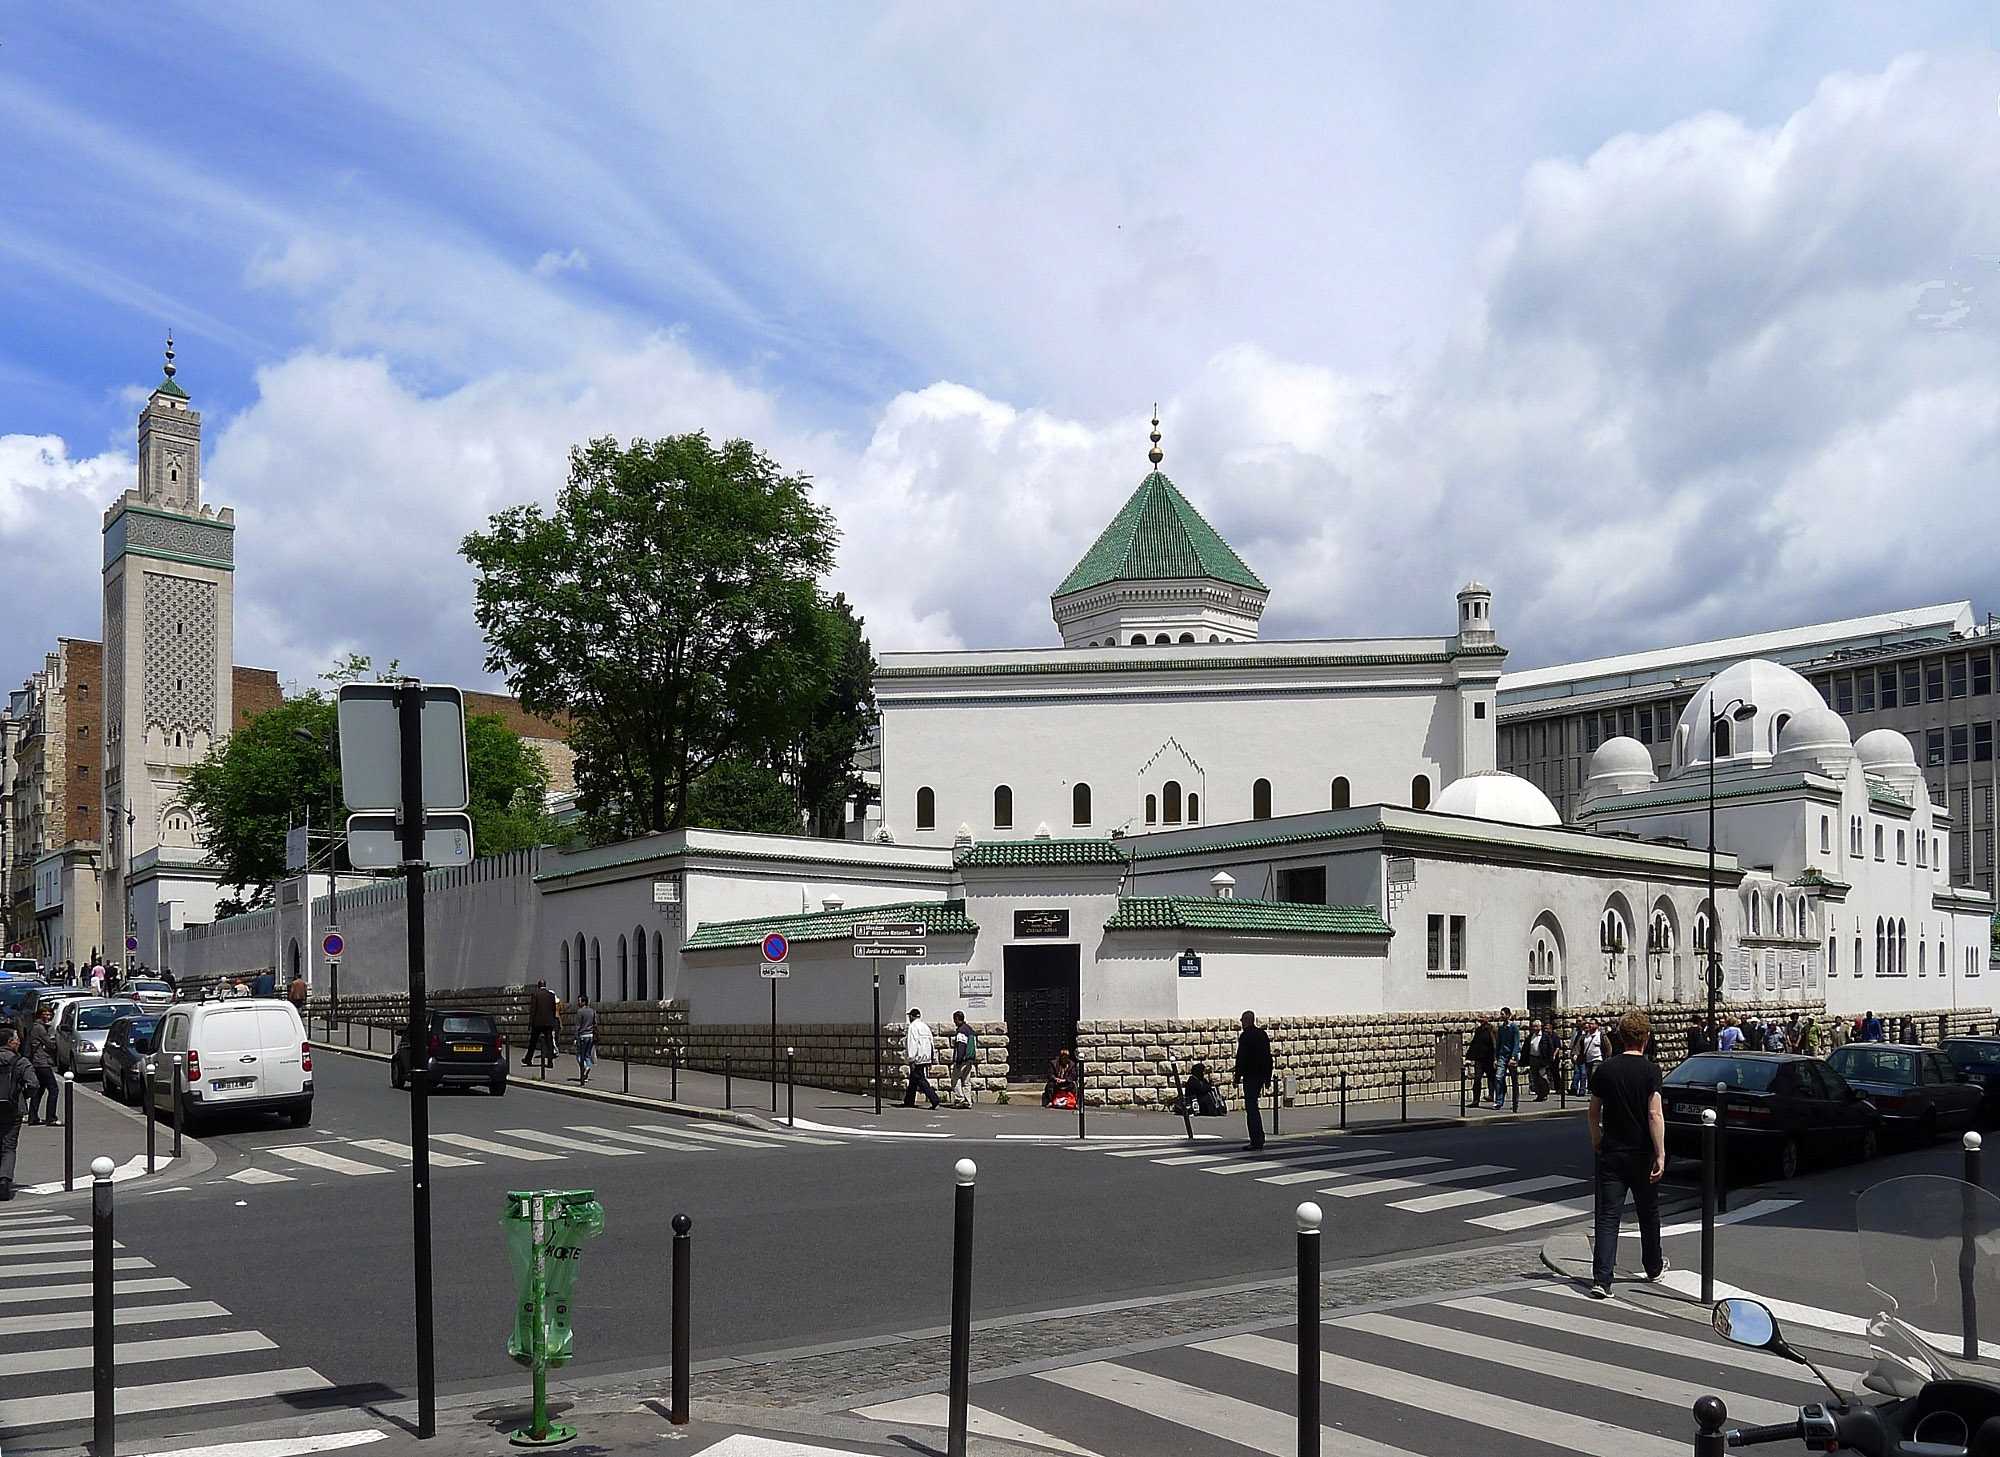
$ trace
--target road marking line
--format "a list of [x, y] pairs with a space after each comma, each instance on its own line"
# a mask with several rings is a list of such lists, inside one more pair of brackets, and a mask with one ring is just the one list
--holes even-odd
[[502, 1157], [526, 1161], [560, 1161], [564, 1155], [517, 1147], [461, 1134], [447, 1134], [434, 1134], [433, 1141]]
[[311, 1454], [371, 1444], [386, 1439], [387, 1433], [375, 1428], [296, 1438], [253, 1440], [181, 1449], [159, 1457], [306, 1457]]
[[[767, 1135], [751, 1130], [732, 1130], [726, 1134], [684, 1127], [653, 1124], [633, 1125], [641, 1131], [691, 1139], [701, 1142], [748, 1148], [768, 1149], [782, 1146], [789, 1138], [784, 1135]], [[831, 1145], [837, 1144], [838, 1140], [813, 1139], [809, 1140], [802, 1137], [797, 1141]]]
[[1160, 1158], [1158, 1146], [1137, 1148], [1123, 1148], [1104, 1150], [1085, 1150], [1100, 1152], [1111, 1158], [1146, 1158], [1161, 1166], [1197, 1165], [1227, 1160], [1231, 1155], [1219, 1152], [1189, 1154]]
[[[1073, 1457], [1097, 1457], [1092, 1453], [1048, 1433], [976, 1406], [968, 1406], [966, 1414], [967, 1433], [1002, 1441], [1029, 1444]], [[873, 1420], [932, 1427], [949, 1426], [949, 1401], [944, 1393], [929, 1393], [920, 1396], [882, 1403], [856, 1409], [855, 1414]]]
[[[1260, 1176], [1259, 1182], [1277, 1185], [1286, 1185], [1310, 1182], [1319, 1179], [1354, 1172], [1366, 1173], [1376, 1168], [1405, 1166], [1395, 1162], [1379, 1163], [1371, 1161], [1388, 1160], [1395, 1151], [1387, 1148], [1365, 1150], [1325, 1155], [1312, 1161], [1310, 1167], [1300, 1168], [1281, 1174]], [[1335, 1165], [1369, 1160], [1364, 1168], [1357, 1170], [1342, 1169]], [[1429, 1162], [1440, 1163], [1445, 1160], [1430, 1157]]]
[[252, 1166], [225, 1176], [228, 1180], [244, 1184], [270, 1184], [295, 1181], [293, 1176]]
[[[1205, 1168], [1205, 1173], [1226, 1175], [1268, 1171], [1296, 1166], [1302, 1161], [1326, 1159], [1331, 1156], [1339, 1156], [1323, 1146], [1286, 1151], [1277, 1155], [1231, 1163], [1226, 1166]], [[1375, 1152], [1386, 1153], [1394, 1150], [1381, 1150]]]
[[[303, 1391], [327, 1389], [333, 1384], [309, 1367], [277, 1370], [122, 1387], [116, 1392], [115, 1409], [120, 1416], [230, 1403]], [[90, 1390], [0, 1401], [0, 1427], [15, 1429], [81, 1420], [92, 1415], [94, 1396]]]
[[[132, 1325], [184, 1320], [226, 1317], [231, 1313], [225, 1308], [208, 1300], [168, 1304], [120, 1307], [113, 1312], [113, 1325]], [[0, 1317], [0, 1336], [39, 1333], [48, 1331], [90, 1328], [93, 1318], [92, 1311], [85, 1311], [23, 1316]]]
[[1543, 1175], [1479, 1189], [1457, 1190], [1396, 1202], [1389, 1207], [1408, 1212], [1434, 1212], [1438, 1210], [1550, 1190], [1584, 1182], [1571, 1176]]
[[572, 1131], [591, 1134], [596, 1136], [663, 1150], [689, 1152], [705, 1152], [716, 1151], [712, 1145], [680, 1142], [600, 1126], [582, 1125], [571, 1125]]
[[265, 1152], [301, 1165], [348, 1176], [359, 1176], [390, 1173], [390, 1170], [381, 1166], [347, 1158], [310, 1145], [291, 1145], [265, 1149]]
[[[1107, 1362], [1036, 1373], [1035, 1378], [1208, 1435], [1226, 1434], [1226, 1440], [1275, 1457], [1291, 1457], [1296, 1450], [1297, 1424], [1293, 1415], [1134, 1368]], [[1322, 1447], [1343, 1457], [1413, 1457], [1409, 1452], [1323, 1425], [1321, 1429]]]
[[[19, 1288], [0, 1289], [0, 1305], [43, 1302], [55, 1302], [92, 1299], [93, 1283], [87, 1282], [63, 1285], [42, 1285]], [[113, 1295], [143, 1294], [185, 1290], [190, 1288], [180, 1280], [166, 1277], [155, 1277], [113, 1281]]]
[[[1589, 1457], [1685, 1457], [1686, 1439], [1669, 1439], [1521, 1401], [1322, 1351], [1320, 1358], [1321, 1379], [1367, 1395], [1518, 1437], [1522, 1432]], [[1197, 1344], [1196, 1349], [1295, 1375], [1295, 1347], [1289, 1342], [1251, 1334]]]
[[[193, 1358], [276, 1349], [276, 1343], [257, 1331], [214, 1334], [118, 1342], [116, 1348], [117, 1365]], [[0, 1377], [70, 1370], [87, 1370], [93, 1366], [94, 1347], [78, 1346], [0, 1355]]]
[[1486, 1228], [1504, 1231], [1531, 1227], [1561, 1220], [1593, 1215], [1595, 1206], [1590, 1204], [1553, 1202], [1532, 1204], [1521, 1208], [1468, 1219], [1467, 1223]]
[[[42, 1262], [5, 1266], [0, 1272], [7, 1278], [20, 1279], [69, 1274], [89, 1274], [95, 1267], [91, 1260]], [[152, 1261], [136, 1256], [114, 1257], [113, 1270], [153, 1269]]]
[[563, 1135], [523, 1128], [496, 1129], [495, 1131], [504, 1135], [577, 1152], [619, 1157], [640, 1156], [640, 1150], [607, 1145], [568, 1137]]
[[65, 1227], [82, 1228], [81, 1223], [63, 1215], [52, 1213], [34, 1216], [32, 1220], [23, 1220], [0, 1226], [0, 1239], [23, 1238], [46, 1235]]
[[1414, 1174], [1398, 1178], [1370, 1179], [1366, 1177], [1385, 1165], [1347, 1171], [1362, 1182], [1325, 1188], [1318, 1191], [1337, 1197], [1346, 1198], [1425, 1187], [1448, 1182], [1512, 1172], [1508, 1167], [1488, 1165], [1475, 1165], [1444, 1169], [1425, 1174]]
[[[1560, 1380], [1586, 1383], [1595, 1389], [1678, 1406], [1686, 1401], [1686, 1383], [1580, 1356], [1386, 1314], [1363, 1314], [1338, 1321], [1338, 1325], [1426, 1349], [1491, 1362], [1512, 1371], [1528, 1371]], [[1725, 1389], [1703, 1387], [1725, 1401], [1732, 1419], [1772, 1424], [1797, 1417], [1798, 1406]]]
[[[354, 1147], [393, 1157], [406, 1162], [414, 1162], [414, 1154], [411, 1145], [386, 1139], [354, 1140]], [[479, 1167], [480, 1161], [432, 1151], [430, 1155], [431, 1164], [436, 1167]]]
[[[1739, 1223], [1790, 1208], [1801, 1201], [1781, 1199], [1757, 1201], [1716, 1217], [1715, 1222], [1718, 1226]], [[1697, 1232], [1703, 1227], [1699, 1218], [1662, 1227], [1662, 1237]], [[1621, 1235], [1629, 1234], [1636, 1237], [1639, 1232], [1635, 1224], [1621, 1229]]]
[[1328, 1169], [1326, 1159], [1320, 1159], [1312, 1169], [1295, 1169], [1290, 1173], [1276, 1173], [1258, 1179], [1258, 1183], [1275, 1183], [1280, 1186], [1295, 1183], [1313, 1183], [1318, 1179], [1361, 1179], [1373, 1173], [1387, 1173], [1392, 1169], [1421, 1169], [1433, 1163], [1447, 1163], [1442, 1159], [1428, 1154], [1408, 1159], [1381, 1159], [1388, 1149], [1380, 1149], [1377, 1154], [1361, 1156], [1375, 1158], [1377, 1163], [1365, 1163], [1353, 1169]]
[[[856, 1128], [837, 1125], [829, 1125], [808, 1120], [798, 1120], [796, 1126], [823, 1133], [833, 1133], [851, 1137], [887, 1139], [942, 1139], [952, 1137], [950, 1133], [913, 1130], [899, 1130]], [[665, 1132], [678, 1131], [654, 1125], [636, 1125], [642, 1128]]]
[[[0, 1250], [0, 1263], [27, 1255], [88, 1250], [92, 1248], [93, 1240], [88, 1236], [78, 1239], [64, 1239], [49, 1243], [22, 1245]], [[114, 1248], [123, 1248], [122, 1243], [114, 1242]], [[0, 1265], [0, 1276], [5, 1273], [4, 1265]]]

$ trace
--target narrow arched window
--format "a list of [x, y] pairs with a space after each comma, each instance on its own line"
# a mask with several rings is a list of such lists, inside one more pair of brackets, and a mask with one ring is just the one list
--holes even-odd
[[1182, 632], [1177, 641], [1182, 644], [1193, 644], [1196, 640], [1194, 636], [1191, 632]]
[[1907, 921], [1898, 920], [1898, 939], [1897, 970], [1899, 975], [1907, 975], [1908, 971], [1907, 960]]
[[600, 944], [596, 938], [592, 938], [590, 944], [591, 969], [590, 986], [590, 996], [593, 1001], [602, 1001], [602, 969]]
[[1011, 788], [1005, 785], [996, 786], [993, 795], [993, 823], [995, 828], [1008, 828], [1012, 827], [1013, 808]]
[[1269, 780], [1261, 778], [1253, 783], [1252, 800], [1252, 818], [1257, 819], [1267, 819], [1272, 817], [1272, 788]]
[[1774, 755], [1779, 750], [1782, 733], [1790, 718], [1789, 714], [1781, 713], [1774, 716], [1770, 732], [1771, 736], [1771, 750]]
[[1330, 799], [1330, 807], [1337, 810], [1349, 808], [1351, 803], [1351, 793], [1348, 779], [1343, 776], [1334, 778], [1331, 784]]
[[559, 948], [559, 983], [562, 989], [562, 997], [566, 1002], [572, 999], [570, 956], [568, 945], [566, 940]]
[[1729, 757], [1731, 752], [1731, 737], [1729, 721], [1726, 717], [1715, 721], [1712, 727], [1712, 756], [1717, 759]]
[[918, 789], [916, 796], [916, 828], [920, 830], [934, 829], [936, 808], [934, 791], [931, 787], [925, 786]]
[[664, 1000], [666, 996], [664, 955], [663, 954], [663, 940], [660, 932], [653, 932], [653, 962], [659, 981], [659, 999]]
[[1146, 645], [1147, 640], [1143, 634], [1134, 634], [1129, 645], [1136, 646], [1141, 646]]
[[618, 939], [618, 989], [620, 1002], [629, 1000], [630, 988], [629, 982], [630, 970], [627, 938], [622, 933]]
[[575, 938], [575, 959], [576, 990], [587, 995], [589, 991], [588, 964], [585, 939], [579, 932]]
[[1411, 804], [1414, 809], [1422, 810], [1427, 809], [1431, 800], [1431, 784], [1427, 775], [1420, 775], [1414, 777], [1411, 784]]
[[1761, 897], [1753, 890], [1750, 894], [1749, 900], [1750, 922], [1750, 932], [1753, 936], [1762, 935]]
[[1092, 822], [1092, 798], [1090, 785], [1078, 782], [1073, 788], [1073, 826], [1087, 826]]
[[1145, 799], [1144, 819], [1146, 824], [1151, 825], [1157, 823], [1157, 800], [1154, 794], [1146, 794]]
[[1199, 795], [1190, 791], [1187, 797], [1187, 810], [1186, 815], [1188, 823], [1198, 823], [1200, 819], [1199, 807]]
[[1875, 935], [1875, 971], [1877, 975], [1885, 974], [1885, 965], [1887, 953], [1886, 924], [1883, 918], [1878, 917]]
[[648, 974], [647, 937], [642, 927], [635, 927], [634, 936], [634, 956], [636, 971], [636, 996], [639, 1001], [648, 1000]]
[[1169, 635], [1165, 633], [1157, 633], [1154, 639], [1155, 645], [1165, 645], [1170, 643], [1171, 639]]
[[1181, 823], [1182, 816], [1182, 790], [1178, 781], [1170, 781], [1165, 782], [1162, 790], [1163, 812], [1164, 821], [1169, 824]]

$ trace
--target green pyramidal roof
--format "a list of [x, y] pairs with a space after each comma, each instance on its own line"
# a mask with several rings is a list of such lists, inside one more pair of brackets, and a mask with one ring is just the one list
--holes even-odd
[[188, 398], [185, 390], [181, 387], [170, 377], [165, 377], [160, 384], [156, 386], [155, 393], [184, 399]]
[[1116, 581], [1209, 578], [1260, 591], [1269, 590], [1161, 471], [1155, 470], [1148, 475], [1053, 595], [1057, 597]]

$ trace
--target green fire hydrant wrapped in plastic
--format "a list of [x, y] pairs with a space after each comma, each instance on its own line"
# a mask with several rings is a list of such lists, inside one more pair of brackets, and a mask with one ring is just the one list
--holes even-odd
[[564, 1191], [509, 1191], [502, 1223], [517, 1290], [516, 1319], [507, 1344], [508, 1355], [534, 1372], [534, 1408], [530, 1426], [511, 1436], [516, 1445], [543, 1445], [566, 1441], [575, 1436], [575, 1429], [547, 1421], [546, 1375], [549, 1368], [566, 1363], [574, 1353], [570, 1311], [583, 1243], [603, 1232], [605, 1212], [591, 1189]]

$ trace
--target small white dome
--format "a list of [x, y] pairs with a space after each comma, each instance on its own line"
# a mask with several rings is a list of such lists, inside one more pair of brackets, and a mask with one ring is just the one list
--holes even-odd
[[1556, 826], [1562, 823], [1561, 817], [1545, 794], [1526, 779], [1504, 771], [1492, 770], [1467, 775], [1446, 786], [1429, 808], [1435, 812], [1528, 826]]
[[1906, 735], [1893, 729], [1879, 728], [1866, 733], [1854, 743], [1855, 755], [1865, 771], [1881, 773], [1914, 767], [1916, 762], [1914, 748]]
[[1827, 770], [1844, 774], [1844, 766], [1852, 757], [1851, 735], [1844, 721], [1831, 709], [1823, 707], [1798, 714], [1786, 720], [1780, 728], [1774, 765], [1789, 769]]
[[1616, 736], [1606, 740], [1597, 748], [1590, 762], [1588, 777], [1594, 779], [1602, 775], [1643, 774], [1650, 779], [1654, 773], [1652, 754], [1648, 748], [1630, 736]]
[[[1824, 700], [1806, 679], [1789, 667], [1760, 658], [1737, 662], [1716, 675], [1692, 697], [1676, 728], [1674, 764], [1676, 773], [1707, 767], [1711, 754], [1711, 703], [1724, 709], [1728, 748], [1720, 762], [1767, 765], [1778, 750], [1778, 741], [1789, 721], [1827, 709]], [[1748, 704], [1748, 718], [1740, 721], [1733, 716]]]

